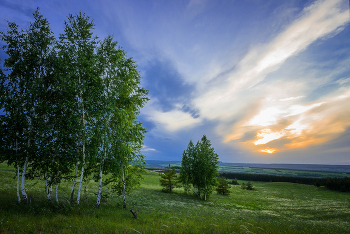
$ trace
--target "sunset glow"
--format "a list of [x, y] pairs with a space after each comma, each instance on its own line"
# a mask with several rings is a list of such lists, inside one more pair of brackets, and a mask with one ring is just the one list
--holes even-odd
[[268, 148], [264, 149], [261, 149], [260, 152], [270, 154], [272, 154], [276, 152], [276, 149]]
[[281, 132], [273, 132], [269, 129], [263, 129], [257, 134], [257, 138], [258, 136], [259, 140], [255, 141], [254, 144], [257, 145], [265, 144], [269, 142], [280, 138], [284, 136], [285, 135], [283, 131]]

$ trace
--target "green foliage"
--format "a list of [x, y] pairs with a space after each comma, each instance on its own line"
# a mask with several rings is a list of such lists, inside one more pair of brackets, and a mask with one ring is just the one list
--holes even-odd
[[174, 188], [178, 188], [181, 187], [180, 183], [177, 177], [175, 170], [171, 168], [170, 163], [169, 165], [163, 173], [160, 173], [161, 178], [159, 179], [160, 183], [163, 188], [162, 190], [165, 192], [172, 192]]
[[254, 185], [250, 182], [247, 183], [247, 188], [245, 189], [250, 190], [254, 190], [253, 186]]
[[[126, 182], [125, 190], [124, 192], [128, 194], [137, 189], [140, 188], [143, 178], [141, 174], [142, 170], [138, 167], [129, 164], [128, 169], [128, 170], [126, 174], [125, 184]], [[108, 183], [112, 183], [112, 188], [114, 193], [115, 192], [119, 195], [123, 195], [123, 181], [120, 175], [116, 176], [117, 175], [113, 175], [109, 181], [107, 178], [106, 184]]]
[[246, 183], [248, 184], [242, 183], [241, 188], [241, 189], [246, 190], [254, 190], [253, 185], [251, 182]]
[[219, 185], [218, 186], [216, 189], [217, 193], [223, 195], [229, 195], [231, 191], [229, 189], [230, 187], [228, 183], [225, 178], [221, 177], [218, 180]]
[[195, 147], [191, 139], [187, 148], [183, 153], [182, 161], [181, 162], [180, 179], [188, 193], [189, 186], [192, 185], [194, 189], [194, 193], [202, 199], [206, 200], [209, 195], [216, 189], [217, 183], [218, 170], [219, 160], [219, 156], [215, 152], [210, 142], [204, 134], [201, 140], [195, 145]]
[[239, 183], [236, 178], [234, 179], [230, 182], [228, 183], [234, 185], [239, 185]]
[[[80, 193], [84, 179], [94, 177], [102, 181], [102, 175], [110, 173], [123, 180], [127, 190], [138, 187], [140, 180], [140, 173], [130, 167], [137, 164], [142, 167], [144, 163], [144, 156], [141, 151], [146, 130], [138, 120], [140, 110], [148, 100], [148, 91], [141, 86], [141, 78], [135, 62], [132, 58], [128, 58], [126, 54], [110, 36], [101, 41], [93, 34], [94, 22], [83, 13], [68, 16], [64, 24], [64, 32], [56, 39], [49, 27], [49, 23], [37, 10], [33, 13], [34, 21], [27, 30], [19, 30], [15, 23], [8, 23], [8, 31], [1, 34], [1, 39], [5, 44], [2, 49], [8, 55], [3, 64], [9, 72], [8, 76], [3, 73], [3, 67], [0, 71], [0, 107], [6, 114], [0, 117], [0, 161], [6, 161], [10, 165], [23, 169], [23, 178], [42, 177], [47, 184], [46, 191], [49, 196], [51, 186], [58, 184], [65, 178], [72, 178], [72, 172], [77, 168], [81, 169], [77, 203], [79, 203]], [[24, 170], [28, 165], [29, 171]], [[101, 188], [97, 194], [101, 194]]]

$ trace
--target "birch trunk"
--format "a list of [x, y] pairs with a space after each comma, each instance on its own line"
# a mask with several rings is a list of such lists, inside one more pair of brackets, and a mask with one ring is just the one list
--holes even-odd
[[25, 190], [25, 177], [27, 168], [28, 160], [29, 162], [29, 157], [27, 156], [23, 167], [22, 176], [21, 188], [21, 192], [23, 197], [23, 199], [26, 204], [28, 203], [28, 199], [27, 194]]
[[77, 204], [81, 203], [80, 202], [80, 196], [81, 190], [83, 179], [84, 170], [85, 158], [85, 148], [83, 143], [83, 164], [82, 166], [80, 179], [78, 191], [77, 200]]
[[87, 181], [84, 192], [85, 192], [85, 197], [87, 203], [88, 201], [88, 195], [87, 197], [88, 185], [90, 180], [88, 177]]
[[205, 178], [205, 202], [206, 200], [207, 194], [207, 190], [206, 177]]
[[58, 204], [58, 192], [59, 178], [59, 159], [57, 163], [57, 167], [56, 182], [56, 192], [55, 193], [56, 201]]
[[125, 182], [124, 171], [122, 167], [122, 175], [123, 189], [122, 195], [123, 199], [123, 208], [126, 209], [126, 205], [125, 192], [125, 186], [126, 188], [125, 184], [126, 186]]
[[48, 185], [47, 180], [47, 174], [46, 171], [44, 175], [45, 185], [45, 194], [47, 198]]
[[51, 198], [52, 186], [52, 173], [51, 171], [50, 179], [50, 183], [48, 187], [47, 194], [47, 199], [50, 203], [51, 202]]
[[22, 202], [21, 201], [19, 191], [19, 175], [20, 177], [19, 173], [20, 175], [19, 170], [19, 166], [17, 163], [17, 191], [18, 203]]
[[98, 191], [96, 205], [94, 206], [99, 207], [100, 205], [101, 200], [102, 186], [102, 182], [103, 168], [104, 160], [106, 156], [106, 152], [105, 141], [103, 144], [103, 156], [101, 160], [100, 166], [99, 177], [99, 186]]
[[97, 199], [95, 206], [98, 207], [100, 206], [101, 199], [102, 183], [102, 165], [100, 165], [99, 180], [99, 186], [98, 190]]
[[58, 202], [58, 182], [56, 185], [56, 193], [55, 194], [57, 204]]
[[[17, 164], [17, 191], [18, 203], [22, 202], [21, 201], [19, 191], [19, 174], [20, 176], [19, 170], [19, 166], [18, 161], [16, 162]], [[17, 156], [18, 144], [18, 139], [16, 139], [16, 160], [17, 160]], [[17, 137], [17, 134], [16, 135]]]
[[[80, 89], [80, 99], [82, 103], [82, 115], [83, 129], [82, 144], [83, 156], [83, 160], [81, 172], [79, 187], [78, 191], [77, 200], [77, 204], [81, 203], [80, 202], [80, 196], [81, 190], [83, 179], [84, 170], [85, 162], [85, 140], [84, 142], [85, 136], [85, 117], [84, 108], [84, 104], [82, 96], [82, 92]], [[79, 84], [81, 83], [80, 80], [80, 75], [79, 78]]]
[[78, 164], [78, 160], [77, 160], [75, 168], [75, 176], [73, 182], [71, 193], [71, 196], [70, 201], [72, 205], [74, 202], [74, 192], [77, 176], [77, 170]]
[[[25, 178], [27, 167], [29, 160], [29, 153], [28, 151], [30, 147], [30, 138], [29, 136], [28, 142], [28, 146], [27, 155], [24, 165], [22, 173], [22, 177], [21, 190], [24, 202], [27, 204], [28, 202], [28, 198], [27, 194], [25, 190]], [[30, 126], [29, 132], [31, 133], [32, 122], [30, 118], [29, 123], [29, 128]]]

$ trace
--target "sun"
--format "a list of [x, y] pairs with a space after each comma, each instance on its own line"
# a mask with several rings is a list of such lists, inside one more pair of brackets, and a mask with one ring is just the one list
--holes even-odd
[[276, 152], [277, 152], [277, 150], [272, 148], [267, 148], [265, 149], [261, 149], [260, 152], [267, 153], [268, 154], [272, 154]]

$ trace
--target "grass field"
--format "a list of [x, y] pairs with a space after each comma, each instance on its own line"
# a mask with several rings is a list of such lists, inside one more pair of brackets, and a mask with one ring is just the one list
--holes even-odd
[[15, 171], [1, 163], [0, 168], [0, 233], [309, 233], [350, 233], [350, 194], [346, 193], [331, 191], [324, 188], [301, 184], [253, 182], [254, 191], [241, 190], [239, 186], [231, 186], [231, 195], [227, 196], [213, 194], [207, 202], [185, 194], [181, 188], [170, 194], [161, 192], [158, 173], [152, 172], [145, 174], [141, 188], [127, 197], [128, 209], [135, 203], [136, 208], [140, 210], [138, 219], [134, 219], [128, 210], [123, 210], [121, 197], [111, 195], [107, 202], [102, 203], [101, 208], [94, 208], [95, 197], [93, 193], [97, 190], [97, 183], [91, 181], [89, 187], [89, 202], [83, 201], [81, 205], [70, 205], [68, 201], [71, 182], [61, 183], [59, 190], [59, 203], [53, 202], [49, 205], [45, 199], [44, 185], [43, 181], [28, 181], [27, 190], [32, 199], [31, 205], [17, 205]]

